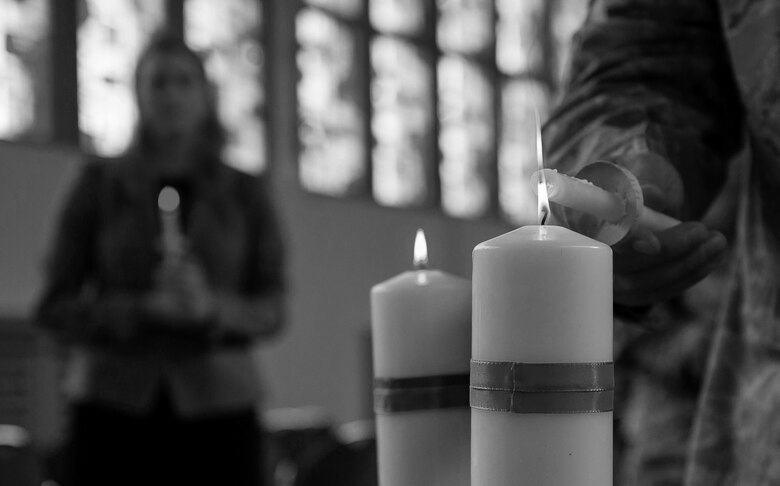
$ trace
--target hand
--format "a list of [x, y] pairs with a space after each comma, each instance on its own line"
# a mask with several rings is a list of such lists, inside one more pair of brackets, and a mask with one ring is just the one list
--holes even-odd
[[643, 195], [644, 205], [657, 211], [678, 217], [683, 205], [684, 193], [682, 180], [676, 169], [667, 161], [652, 153], [644, 153], [620, 157], [618, 163], [634, 175], [639, 182]]
[[687, 222], [658, 233], [636, 228], [622, 241], [613, 247], [614, 253], [614, 303], [628, 306], [641, 306], [662, 302], [681, 293], [705, 277], [717, 267], [725, 257], [727, 248], [726, 238], [719, 232], [709, 230], [704, 224], [696, 222]]
[[158, 268], [154, 278], [155, 282], [154, 288], [146, 300], [146, 309], [149, 315], [164, 325], [171, 327], [197, 327], [209, 324], [215, 310], [215, 297], [208, 283], [205, 272], [200, 264], [191, 258], [184, 258], [165, 262]]

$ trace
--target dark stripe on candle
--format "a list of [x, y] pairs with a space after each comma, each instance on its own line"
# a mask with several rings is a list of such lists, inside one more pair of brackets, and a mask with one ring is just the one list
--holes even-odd
[[470, 404], [472, 408], [487, 410], [520, 413], [578, 413], [605, 412], [613, 410], [614, 392], [614, 366], [612, 362], [578, 363], [520, 363], [471, 360]]
[[442, 375], [406, 378], [377, 378], [374, 382], [374, 409], [377, 414], [453, 408], [469, 408], [469, 374], [460, 374], [458, 375]]
[[597, 391], [614, 388], [613, 362], [577, 363], [521, 363], [471, 360], [470, 383], [471, 387], [534, 392], [555, 391]]
[[530, 414], [563, 414], [608, 412], [613, 410], [614, 390], [593, 392], [512, 392], [497, 390], [472, 389], [470, 395], [470, 408], [483, 410]]

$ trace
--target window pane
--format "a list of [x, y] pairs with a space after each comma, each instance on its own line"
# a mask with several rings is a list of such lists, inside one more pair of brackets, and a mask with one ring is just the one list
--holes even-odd
[[261, 5], [257, 0], [188, 0], [185, 5], [185, 32], [188, 43], [204, 56], [207, 72], [217, 87], [219, 116], [228, 133], [225, 157], [227, 163], [241, 170], [259, 174], [267, 165], [266, 129], [264, 119], [266, 98], [262, 81], [264, 53], [260, 40], [263, 19]]
[[365, 0], [304, 0], [307, 4], [325, 9], [331, 12], [347, 17], [355, 17], [359, 15], [363, 12]]
[[499, 70], [507, 74], [518, 74], [532, 72], [540, 73], [544, 71], [543, 39], [544, 27], [544, 9], [546, 0], [496, 0], [497, 15], [496, 36], [496, 62]]
[[431, 192], [428, 185], [432, 173], [435, 169], [435, 149], [433, 135], [433, 113], [432, 64], [420, 49], [411, 44], [387, 37], [377, 37], [371, 45], [371, 58], [374, 75], [371, 85], [371, 97], [374, 110], [372, 130], [376, 143], [373, 153], [373, 187], [375, 199], [381, 204], [389, 206], [408, 206], [424, 204], [430, 200]]
[[458, 57], [451, 56], [443, 58], [439, 64], [439, 115], [440, 123], [439, 146], [442, 156], [440, 170], [442, 205], [447, 214], [462, 217], [473, 217], [483, 215], [490, 207], [490, 198], [495, 139], [493, 104], [493, 89], [491, 81], [484, 71], [477, 66]]
[[366, 111], [360, 101], [366, 77], [362, 76], [358, 63], [359, 44], [355, 35], [342, 24], [319, 11], [312, 9], [304, 9], [299, 13], [296, 24], [296, 35], [300, 48], [296, 59], [301, 76], [297, 89], [300, 120], [299, 137], [301, 145], [299, 159], [299, 177], [305, 189], [318, 193], [336, 196], [355, 194], [366, 190]]
[[427, 0], [370, 0], [370, 6], [369, 15], [372, 26], [383, 33], [391, 34], [414, 35], [422, 33], [425, 27], [426, 9]]
[[587, 14], [589, 1], [587, 0], [556, 0], [552, 15], [552, 27], [553, 43], [555, 51], [555, 81], [559, 87], [566, 78], [571, 55], [571, 40], [573, 35], [580, 27], [584, 21]]
[[439, 12], [439, 19], [437, 25], [437, 38], [439, 45], [443, 50], [471, 54], [486, 52], [491, 49], [493, 42], [493, 0], [436, 0]]
[[499, 183], [499, 204], [502, 210], [512, 222], [519, 224], [535, 224], [537, 217], [536, 195], [532, 191], [529, 180], [533, 172], [537, 170], [536, 147], [536, 133], [535, 110], [539, 111], [540, 120], [545, 120], [549, 109], [549, 96], [546, 88], [537, 81], [520, 79], [507, 82], [502, 91], [502, 129], [500, 139], [498, 163]]
[[164, 20], [164, 3], [157, 0], [85, 0], [78, 3], [80, 24], [78, 30], [79, 125], [83, 136], [84, 148], [104, 156], [116, 155], [125, 149], [130, 140], [137, 116], [133, 93], [133, 73], [137, 57], [150, 35], [162, 25]]
[[49, 53], [50, 46], [49, 41], [50, 31], [48, 2], [44, 0], [29, 0], [22, 2], [15, 0], [0, 0], [0, 138], [8, 140], [17, 139], [40, 141], [46, 140], [51, 135], [51, 103], [46, 87], [50, 85]]

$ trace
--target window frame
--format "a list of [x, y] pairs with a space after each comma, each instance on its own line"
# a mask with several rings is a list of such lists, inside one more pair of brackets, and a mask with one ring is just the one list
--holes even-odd
[[[513, 80], [528, 80], [539, 84], [546, 92], [545, 104], [552, 106], [561, 88], [557, 75], [558, 60], [553, 25], [555, 11], [565, 0], [542, 0], [541, 23], [537, 38], [541, 52], [542, 62], [538, 68], [515, 73], [506, 73], [500, 68], [496, 55], [498, 41], [497, 30], [499, 13], [496, 1], [490, 2], [492, 7], [492, 45], [486, 53], [470, 54], [445, 50], [438, 42], [436, 28], [441, 16], [436, 0], [424, 0], [426, 11], [426, 24], [422, 34], [414, 36], [392, 35], [432, 53], [432, 79], [433, 153], [430, 159], [436, 162], [426, 165], [427, 198], [423, 204], [408, 206], [386, 206], [376, 200], [372, 183], [373, 167], [372, 152], [377, 142], [371, 129], [375, 109], [370, 102], [370, 85], [373, 78], [372, 64], [369, 55], [359, 58], [360, 67], [367, 75], [369, 103], [364, 107], [367, 138], [365, 149], [365, 173], [367, 178], [364, 190], [358, 194], [335, 196], [308, 190], [302, 186], [302, 191], [315, 197], [336, 198], [370, 203], [391, 210], [427, 210], [455, 220], [479, 219], [518, 223], [501, 207], [500, 194], [499, 152], [502, 145], [503, 116], [507, 106], [503, 99], [503, 87]], [[479, 215], [466, 218], [449, 214], [443, 207], [440, 169], [443, 158], [439, 140], [441, 133], [438, 64], [446, 55], [457, 56], [477, 66], [488, 78], [492, 86], [492, 109], [493, 137], [489, 168], [485, 174], [490, 194], [486, 209]], [[357, 35], [362, 35], [369, 44], [376, 38], [387, 35], [373, 26], [370, 21], [371, 0], [362, 0], [362, 12], [358, 18], [347, 18], [327, 8], [301, 0], [295, 12], [295, 17], [304, 8], [315, 9], [338, 21], [349, 22]], [[296, 176], [302, 142], [296, 137]], [[296, 131], [301, 120], [296, 104]], [[300, 79], [301, 73], [296, 65], [296, 79]], [[302, 46], [296, 42], [296, 53]]]

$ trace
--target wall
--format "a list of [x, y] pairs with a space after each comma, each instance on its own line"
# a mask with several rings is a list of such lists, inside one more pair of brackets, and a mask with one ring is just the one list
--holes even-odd
[[17, 144], [0, 141], [0, 250], [2, 254], [0, 261], [0, 311], [4, 317], [22, 317], [26, 315], [40, 284], [42, 260], [50, 238], [52, 223], [62, 197], [69, 186], [74, 175], [79, 155], [77, 151], [67, 147]]
[[75, 149], [67, 147], [17, 144], [0, 142], [0, 422], [21, 425], [29, 430], [39, 446], [46, 447], [56, 442], [60, 437], [63, 422], [62, 407], [58, 378], [60, 374], [58, 349], [40, 335], [30, 323], [29, 313], [40, 288], [44, 255], [49, 244], [54, 219], [65, 191], [70, 187], [80, 155]]

